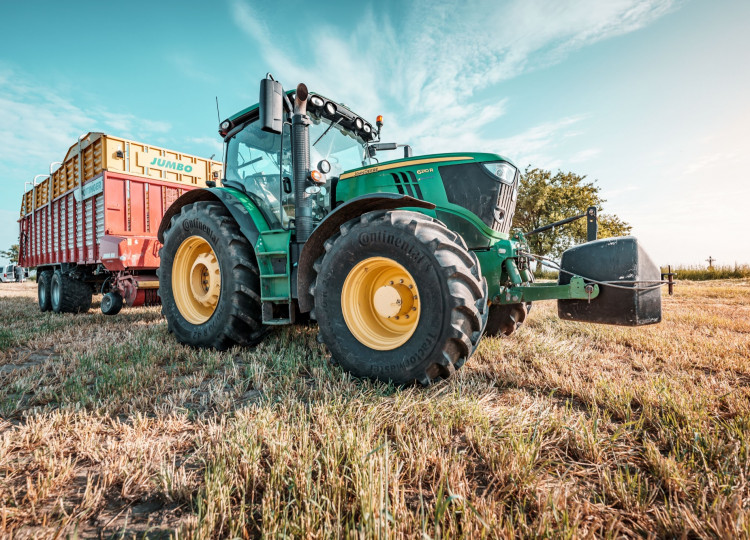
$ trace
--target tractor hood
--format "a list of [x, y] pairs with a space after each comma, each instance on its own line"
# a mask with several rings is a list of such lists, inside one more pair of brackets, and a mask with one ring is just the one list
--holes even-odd
[[382, 162], [344, 172], [332, 186], [334, 207], [346, 201], [368, 193], [379, 192], [390, 192], [432, 202], [436, 205], [435, 216], [455, 230], [460, 232], [469, 246], [475, 249], [485, 249], [497, 238], [506, 237], [510, 231], [516, 204], [520, 175], [517, 168], [508, 160], [497, 154], [467, 152], [424, 155]]
[[382, 171], [408, 167], [419, 166], [423, 169], [428, 169], [430, 165], [442, 165], [450, 163], [467, 162], [480, 163], [504, 161], [516, 167], [510, 160], [497, 154], [484, 153], [460, 152], [458, 153], [430, 154], [387, 161], [350, 170], [342, 174], [340, 178], [343, 179], [365, 175]]

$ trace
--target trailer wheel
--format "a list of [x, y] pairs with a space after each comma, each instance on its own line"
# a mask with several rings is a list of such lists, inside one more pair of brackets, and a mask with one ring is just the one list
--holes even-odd
[[485, 335], [493, 337], [501, 335], [509, 336], [521, 326], [525, 320], [527, 314], [531, 308], [531, 302], [527, 303], [507, 304], [494, 304], [489, 307], [489, 315]]
[[167, 320], [169, 329], [181, 343], [199, 347], [209, 347], [222, 350], [235, 345], [256, 345], [270, 329], [262, 324], [259, 272], [253, 248], [225, 207], [221, 203], [202, 201], [182, 207], [180, 213], [172, 218], [160, 255], [159, 279], [163, 313]]
[[52, 273], [51, 271], [43, 271], [39, 273], [37, 285], [38, 285], [38, 301], [41, 312], [47, 312], [51, 310], [51, 294], [50, 290]]
[[108, 315], [114, 315], [118, 314], [121, 310], [123, 306], [123, 298], [119, 293], [115, 292], [110, 292], [102, 296], [101, 306], [101, 310], [103, 314]]
[[56, 313], [74, 313], [85, 312], [89, 310], [91, 306], [93, 292], [91, 287], [83, 281], [72, 277], [63, 273], [60, 269], [56, 269], [52, 275], [50, 282], [51, 309]]
[[326, 253], [313, 265], [318, 273], [311, 291], [315, 301], [314, 313], [319, 325], [321, 338], [332, 354], [332, 360], [354, 375], [405, 384], [417, 381], [424, 385], [452, 375], [473, 353], [482, 335], [487, 318], [487, 283], [480, 273], [478, 259], [467, 248], [462, 238], [445, 227], [441, 222], [419, 213], [407, 211], [370, 212], [343, 225], [339, 233], [325, 242]]

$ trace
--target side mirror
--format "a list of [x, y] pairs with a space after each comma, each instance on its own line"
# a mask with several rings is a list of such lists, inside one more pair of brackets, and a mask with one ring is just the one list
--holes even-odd
[[369, 145], [377, 151], [396, 150], [398, 146], [397, 143], [376, 143]]
[[283, 126], [283, 89], [281, 83], [269, 78], [261, 79], [259, 100], [260, 124], [262, 130], [270, 133], [281, 134]]
[[399, 147], [404, 147], [404, 158], [412, 157], [413, 154], [412, 149], [409, 145], [394, 143], [373, 143], [368, 146], [370, 158], [374, 157], [377, 151], [395, 150]]

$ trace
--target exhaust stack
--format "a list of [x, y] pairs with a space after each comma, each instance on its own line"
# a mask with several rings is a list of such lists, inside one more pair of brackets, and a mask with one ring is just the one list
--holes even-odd
[[296, 88], [294, 107], [294, 114], [292, 119], [293, 141], [293, 168], [294, 174], [296, 242], [303, 243], [310, 237], [313, 228], [312, 215], [312, 207], [309, 195], [305, 190], [310, 169], [309, 129], [310, 120], [306, 113], [307, 107], [308, 91], [305, 84], [301, 83]]

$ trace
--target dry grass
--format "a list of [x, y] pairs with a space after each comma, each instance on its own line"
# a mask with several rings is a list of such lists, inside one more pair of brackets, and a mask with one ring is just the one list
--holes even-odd
[[[718, 265], [711, 267], [693, 265], [689, 266], [682, 265], [672, 268], [673, 272], [676, 272], [678, 280], [715, 280], [738, 279], [745, 279], [750, 278], [750, 265], [746, 264], [739, 264], [735, 262], [734, 265]], [[662, 272], [668, 272], [668, 267], [662, 267]]]
[[636, 329], [568, 323], [555, 318], [554, 303], [536, 304], [525, 327], [510, 339], [487, 339], [455, 379], [429, 388], [398, 389], [352, 378], [328, 363], [313, 326], [281, 329], [255, 350], [194, 351], [174, 343], [157, 308], [128, 310], [113, 318], [102, 317], [96, 306], [82, 317], [38, 313], [33, 285], [0, 285], [0, 535], [27, 537], [276, 537], [571, 537], [600, 536], [721, 537], [750, 535], [750, 280], [680, 284], [673, 298], [665, 297], [664, 323]]

